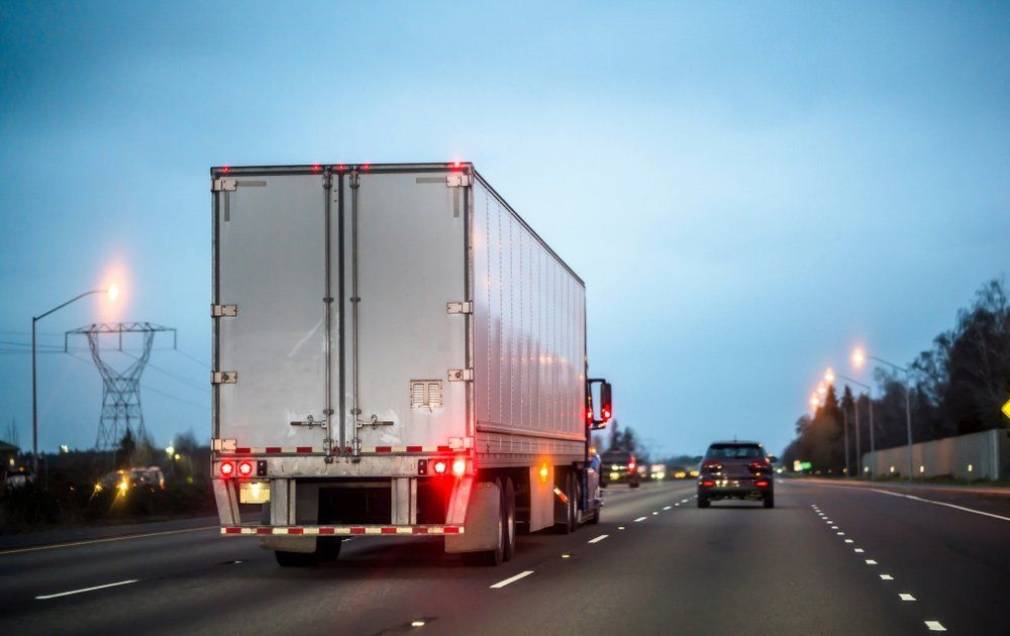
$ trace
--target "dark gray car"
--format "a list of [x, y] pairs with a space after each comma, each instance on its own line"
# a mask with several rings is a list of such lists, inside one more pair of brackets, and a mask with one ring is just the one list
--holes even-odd
[[773, 473], [771, 464], [762, 446], [756, 442], [733, 442], [717, 442], [710, 445], [702, 462], [698, 481], [697, 502], [698, 508], [707, 508], [712, 501], [727, 499], [750, 500], [761, 500], [766, 508], [774, 507]]

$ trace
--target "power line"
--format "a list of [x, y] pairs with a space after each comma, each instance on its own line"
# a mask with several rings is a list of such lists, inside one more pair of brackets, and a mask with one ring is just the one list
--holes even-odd
[[[148, 361], [147, 366], [165, 375], [190, 388], [209, 394], [211, 390], [206, 386], [192, 383], [189, 378], [177, 375], [153, 364]], [[123, 354], [134, 359], [140, 359], [124, 351]]]
[[210, 366], [205, 362], [191, 355], [180, 349], [176, 349], [176, 352], [184, 357], [206, 369], [210, 369]]

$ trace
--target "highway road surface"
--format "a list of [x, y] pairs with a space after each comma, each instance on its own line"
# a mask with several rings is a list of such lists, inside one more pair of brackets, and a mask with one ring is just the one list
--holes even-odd
[[611, 487], [601, 523], [568, 535], [524, 535], [516, 559], [498, 568], [469, 567], [442, 553], [437, 539], [355, 538], [346, 543], [339, 561], [308, 569], [283, 569], [250, 538], [221, 538], [214, 528], [149, 525], [140, 536], [0, 552], [0, 627], [4, 634], [443, 634], [715, 634], [724, 635], [921, 634], [945, 630], [953, 634], [1010, 635], [1010, 498], [974, 500], [945, 492], [943, 499], [919, 489], [910, 497], [883, 489], [807, 481], [778, 480], [776, 510], [753, 504], [718, 503], [703, 511], [695, 506], [693, 481], [646, 484], [637, 491], [620, 486]]

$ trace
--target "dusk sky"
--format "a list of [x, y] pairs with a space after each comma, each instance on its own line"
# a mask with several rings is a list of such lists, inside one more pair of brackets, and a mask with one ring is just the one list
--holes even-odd
[[[40, 447], [94, 445], [102, 384], [80, 338], [62, 354], [63, 332], [100, 319], [149, 321], [177, 328], [179, 351], [160, 341], [142, 381], [146, 427], [162, 446], [179, 430], [209, 439], [210, 165], [469, 160], [588, 284], [590, 373], [614, 382], [616, 415], [659, 453], [699, 453], [715, 438], [755, 438], [780, 453], [825, 366], [847, 372], [847, 352], [858, 342], [884, 358], [907, 364], [953, 321], [984, 281], [1007, 274], [1010, 251], [1010, 4], [957, 2], [769, 3], [270, 3], [0, 3], [0, 291], [0, 437], [15, 418], [22, 447], [31, 446], [30, 318], [87, 289], [118, 281], [125, 293], [113, 307], [96, 297], [41, 321], [39, 383]], [[111, 353], [114, 364], [127, 365], [130, 357]]]

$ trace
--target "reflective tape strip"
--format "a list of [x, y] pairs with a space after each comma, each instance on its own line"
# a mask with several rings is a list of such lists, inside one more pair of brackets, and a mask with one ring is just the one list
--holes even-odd
[[292, 536], [343, 535], [426, 535], [463, 534], [465, 529], [461, 526], [427, 526], [275, 526], [255, 526], [221, 527], [220, 534], [224, 536], [250, 535]]
[[[270, 447], [236, 447], [232, 449], [223, 449], [219, 451], [221, 455], [268, 455], [291, 454], [325, 454], [325, 449], [321, 447], [304, 446], [286, 447], [268, 446]], [[361, 452], [365, 454], [403, 454], [426, 453], [453, 453], [453, 449], [447, 445], [405, 445], [403, 446], [379, 446], [368, 448], [363, 448]], [[353, 450], [349, 447], [342, 450], [338, 447], [333, 447], [332, 452], [339, 454], [351, 454]]]

